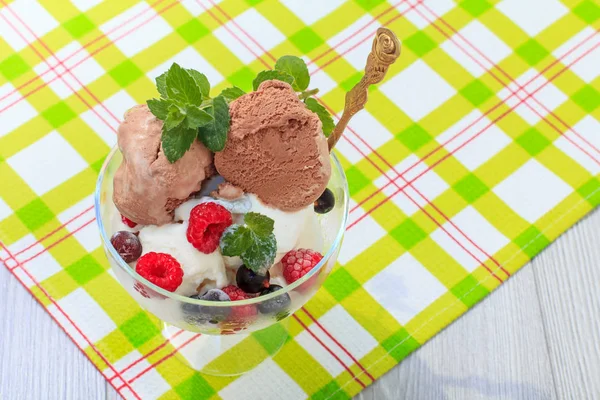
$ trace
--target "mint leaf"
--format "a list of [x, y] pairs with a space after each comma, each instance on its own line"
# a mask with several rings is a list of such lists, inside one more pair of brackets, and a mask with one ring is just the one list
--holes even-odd
[[170, 163], [173, 163], [182, 157], [184, 154], [190, 147], [195, 138], [197, 133], [195, 129], [186, 128], [185, 124], [180, 124], [180, 125], [170, 130], [166, 130], [164, 124], [161, 138], [162, 144], [162, 149], [166, 157]]
[[261, 83], [267, 80], [274, 80], [272, 79], [283, 81], [292, 84], [294, 81], [294, 77], [286, 72], [274, 70], [267, 70], [259, 73], [253, 81], [253, 90], [257, 90]]
[[325, 136], [329, 137], [335, 126], [334, 122], [330, 114], [327, 109], [314, 98], [307, 98], [305, 101], [307, 108], [311, 111], [317, 114], [322, 123], [322, 129]]
[[186, 117], [184, 113], [183, 115], [175, 105], [170, 107], [167, 117], [164, 121], [164, 126], [166, 130], [171, 130], [176, 127], [180, 125]]
[[166, 83], [167, 71], [156, 78], [156, 81], [157, 89], [160, 95], [160, 97], [165, 99], [168, 98], [166, 87]]
[[191, 104], [199, 106], [202, 102], [202, 95], [199, 87], [190, 74], [176, 63], [173, 63], [167, 74], [166, 81], [166, 91], [169, 98], [185, 104]]
[[228, 101], [226, 102], [230, 102], [245, 94], [245, 92], [241, 89], [235, 86], [232, 86], [234, 87], [224, 89], [220, 94], [220, 96], [222, 96]]
[[268, 268], [273, 264], [276, 254], [277, 247], [275, 235], [272, 233], [274, 221], [272, 219], [258, 213], [251, 212], [246, 214], [244, 218], [245, 225], [233, 225], [225, 231], [220, 240], [220, 247], [222, 255], [231, 256], [240, 256], [246, 266], [256, 272], [264, 268]]
[[186, 122], [188, 127], [194, 129], [207, 124], [211, 122], [214, 119], [211, 115], [197, 107], [188, 105], [185, 109], [186, 113]]
[[234, 224], [228, 228], [223, 234], [220, 240], [221, 253], [226, 256], [237, 256], [242, 254], [251, 244], [252, 237], [251, 236], [251, 232], [245, 226]]
[[250, 246], [241, 254], [241, 259], [247, 267], [256, 272], [264, 268], [268, 268], [273, 264], [276, 254], [277, 247], [275, 235], [272, 233], [266, 236], [259, 236], [252, 232], [251, 233], [252, 241]]
[[254, 212], [250, 212], [244, 215], [244, 220], [245, 224], [255, 233], [260, 236], [266, 236], [273, 232], [274, 226], [274, 220], [270, 218], [259, 213]]
[[174, 102], [164, 99], [147, 99], [147, 104], [152, 114], [156, 116], [159, 119], [164, 121], [167, 117], [168, 112], [170, 107]]
[[221, 96], [216, 96], [212, 102], [212, 106], [207, 107], [205, 110], [209, 115], [213, 117], [213, 120], [198, 129], [198, 138], [210, 151], [217, 152], [223, 150], [227, 138], [227, 134], [229, 130], [230, 122], [229, 108], [225, 98]]
[[209, 96], [210, 88], [210, 84], [206, 76], [203, 74], [195, 70], [191, 69], [186, 70], [194, 80], [199, 88], [201, 93], [204, 98], [208, 98]]
[[280, 58], [276, 61], [275, 70], [286, 72], [294, 78], [294, 81], [291, 86], [297, 91], [301, 91], [306, 90], [310, 82], [310, 76], [305, 61], [298, 57], [288, 55]]

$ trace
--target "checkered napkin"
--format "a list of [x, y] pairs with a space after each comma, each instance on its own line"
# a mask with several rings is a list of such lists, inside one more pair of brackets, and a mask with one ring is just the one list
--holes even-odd
[[[362, 390], [493, 290], [577, 220], [600, 203], [600, 6], [593, 0], [465, 0], [456, 5], [451, 0], [326, 0], [198, 0], [141, 2], [128, 0], [0, 1], [0, 260], [41, 304], [124, 398], [242, 399], [347, 399]], [[337, 267], [313, 300], [291, 318], [291, 338], [277, 355], [241, 378], [218, 378], [197, 374], [176, 359], [177, 351], [161, 333], [161, 322], [145, 312], [124, 292], [109, 271], [94, 220], [92, 194], [100, 166], [115, 141], [115, 132], [125, 110], [155, 94], [153, 79], [175, 61], [206, 73], [216, 92], [232, 84], [248, 90], [256, 72], [272, 67], [276, 58], [287, 53], [303, 55], [309, 66], [313, 87], [320, 87], [319, 99], [336, 114], [342, 111], [345, 93], [359, 80], [374, 32], [381, 24], [395, 31], [403, 42], [403, 53], [382, 84], [370, 90], [367, 109], [356, 115], [336, 149], [349, 179], [352, 200], [349, 225]]]

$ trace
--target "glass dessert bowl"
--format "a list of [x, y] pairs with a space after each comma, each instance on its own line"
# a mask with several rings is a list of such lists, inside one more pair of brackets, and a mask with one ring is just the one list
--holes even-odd
[[108, 156], [98, 178], [95, 196], [96, 217], [106, 255], [116, 278], [132, 297], [146, 310], [165, 322], [164, 334], [179, 351], [178, 357], [195, 369], [207, 374], [224, 376], [241, 374], [253, 368], [266, 358], [275, 354], [285, 342], [288, 337], [287, 329], [288, 317], [304, 305], [317, 291], [332, 269], [337, 259], [346, 225], [349, 195], [345, 174], [335, 155], [331, 155], [331, 175], [327, 187], [336, 199], [333, 208], [325, 214], [316, 214], [322, 238], [320, 249], [323, 257], [311, 270], [296, 281], [271, 292], [264, 292], [259, 296], [245, 300], [227, 301], [210, 301], [189, 297], [163, 289], [142, 276], [132, 266], [125, 262], [111, 243], [111, 235], [118, 230], [116, 226], [120, 216], [113, 202], [113, 177], [122, 160], [122, 153], [115, 147]]
[[276, 353], [289, 338], [286, 327], [290, 316], [312, 298], [332, 269], [337, 259], [348, 215], [349, 194], [345, 175], [339, 162], [331, 152], [351, 117], [366, 105], [368, 85], [380, 82], [389, 66], [399, 56], [399, 43], [392, 32], [380, 27], [368, 58], [364, 77], [347, 95], [343, 114], [336, 125], [326, 107], [315, 96], [319, 88], [309, 89], [310, 75], [304, 59], [288, 54], [275, 61], [274, 69], [259, 72], [252, 82], [253, 91], [247, 93], [235, 86], [223, 89], [215, 96], [205, 75], [193, 69], [183, 68], [176, 63], [156, 78], [157, 96], [126, 111], [117, 133], [118, 146], [111, 151], [99, 176], [95, 196], [96, 215], [105, 251], [115, 277], [141, 306], [165, 323], [164, 334], [176, 349], [176, 357], [200, 372], [222, 376], [242, 374]]

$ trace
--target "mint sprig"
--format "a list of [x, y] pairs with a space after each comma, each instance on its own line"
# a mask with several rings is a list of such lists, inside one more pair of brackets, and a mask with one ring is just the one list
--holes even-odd
[[335, 126], [334, 122], [330, 114], [326, 108], [315, 99], [311, 97], [304, 99], [306, 107], [313, 112], [317, 114], [320, 119], [322, 123], [322, 129], [325, 136], [329, 137]]
[[206, 76], [203, 74], [195, 70], [191, 69], [186, 69], [186, 70], [194, 80], [199, 88], [201, 93], [204, 98], [208, 98], [209, 96], [210, 88], [210, 84]]
[[243, 90], [235, 86], [232, 86], [234, 87], [224, 89], [220, 94], [220, 96], [224, 97], [227, 101], [228, 103], [232, 101], [245, 94], [247, 93], [243, 91]]
[[287, 55], [278, 59], [275, 64], [275, 70], [285, 72], [292, 76], [295, 79], [291, 86], [297, 91], [301, 91], [306, 90], [310, 82], [310, 77], [306, 63], [300, 58], [295, 56]]
[[230, 124], [230, 116], [227, 102], [223, 96], [217, 96], [212, 100], [212, 104], [206, 108], [206, 112], [212, 119], [207, 123], [199, 127], [198, 132], [198, 137], [206, 147], [215, 152], [223, 150], [226, 140]]
[[182, 104], [192, 104], [198, 106], [202, 103], [202, 94], [200, 88], [196, 83], [196, 82], [188, 72], [175, 63], [173, 63], [167, 74], [166, 81], [166, 89], [168, 98]]
[[273, 264], [277, 249], [275, 236], [273, 233], [274, 225], [274, 221], [270, 218], [258, 213], [252, 212], [245, 214], [244, 225], [236, 224], [229, 227], [222, 236], [220, 240], [220, 245], [221, 253], [226, 256], [240, 256], [245, 265], [252, 270], [256, 272], [269, 267]]
[[257, 90], [260, 84], [265, 81], [270, 80], [278, 80], [286, 82], [293, 86], [294, 81], [294, 77], [287, 73], [288, 72], [273, 70], [268, 70], [264, 71], [261, 71], [253, 81], [253, 90]]
[[161, 140], [163, 151], [167, 159], [171, 162], [173, 162], [181, 158], [184, 154], [191, 146], [197, 135], [196, 129], [191, 129], [181, 124], [170, 130], [165, 129], [166, 125], [163, 125]]
[[273, 232], [274, 228], [274, 220], [263, 215], [259, 213], [254, 212], [250, 212], [244, 215], [244, 221], [247, 226], [258, 235], [262, 236], [266, 236]]
[[287, 55], [280, 58], [276, 61], [274, 69], [272, 70], [261, 71], [253, 81], [253, 87], [255, 91], [263, 81], [274, 79], [289, 83], [298, 94], [299, 98], [304, 101], [307, 108], [311, 111], [317, 114], [322, 123], [324, 136], [328, 137], [334, 129], [335, 125], [329, 111], [312, 97], [318, 92], [318, 89], [308, 89], [310, 82], [310, 75], [306, 63], [299, 57]]
[[166, 79], [168, 72], [168, 71], [162, 74], [156, 78], [156, 81], [157, 89], [159, 93], [161, 98], [166, 99], [168, 98], [168, 96], [166, 88]]
[[148, 106], [153, 115], [164, 122], [161, 139], [163, 151], [169, 162], [173, 163], [183, 156], [196, 138], [202, 141], [208, 149], [214, 152], [221, 151], [224, 146], [229, 128], [229, 111], [227, 103], [224, 97], [219, 96], [213, 99], [209, 96], [210, 84], [205, 75], [195, 70], [182, 68], [177, 63], [173, 63], [169, 70], [156, 78], [156, 86], [160, 95], [160, 99], [151, 99], [147, 101]]
[[208, 111], [208, 107], [203, 110], [197, 107], [187, 105], [185, 108], [187, 127], [194, 130], [197, 126], [200, 129], [210, 123], [213, 122], [214, 118]]
[[147, 100], [147, 104], [150, 110], [158, 119], [164, 120], [168, 117], [169, 108], [172, 103], [170, 101], [163, 99], [151, 99]]
[[[162, 150], [169, 162], [173, 163], [180, 159], [191, 146], [195, 137], [213, 152], [218, 152], [224, 149], [230, 125], [229, 103], [246, 93], [238, 87], [225, 88], [217, 97], [210, 98], [210, 83], [205, 75], [195, 70], [183, 68], [174, 62], [168, 70], [156, 78], [156, 85], [160, 98], [148, 99], [147, 104], [152, 114], [164, 122], [161, 136]], [[334, 127], [333, 119], [327, 110], [312, 97], [317, 93], [318, 89], [309, 89], [310, 77], [307, 66], [301, 58], [293, 56], [284, 56], [276, 61], [274, 69], [260, 72], [253, 81], [254, 91], [264, 81], [274, 79], [289, 83], [309, 110], [317, 114], [321, 121], [325, 136], [329, 136]]]

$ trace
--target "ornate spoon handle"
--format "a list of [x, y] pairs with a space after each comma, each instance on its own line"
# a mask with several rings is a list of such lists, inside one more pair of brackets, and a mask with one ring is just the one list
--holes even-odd
[[382, 81], [390, 65], [396, 61], [400, 54], [400, 42], [392, 31], [386, 28], [380, 27], [377, 31], [376, 35], [373, 41], [372, 49], [368, 56], [364, 75], [357, 85], [356, 85], [345, 95], [345, 107], [341, 118], [335, 127], [328, 139], [328, 143], [329, 151], [331, 151], [341, 136], [352, 116], [363, 109], [368, 99], [368, 86]]

